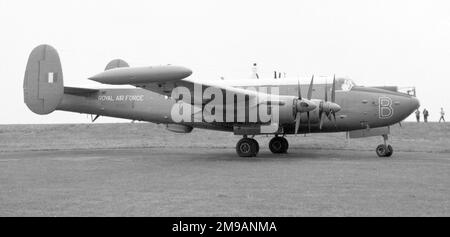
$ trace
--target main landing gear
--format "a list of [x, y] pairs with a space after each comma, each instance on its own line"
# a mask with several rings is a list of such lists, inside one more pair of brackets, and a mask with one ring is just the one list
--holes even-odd
[[376, 152], [379, 157], [391, 157], [393, 153], [393, 149], [391, 145], [387, 145], [388, 136], [387, 135], [383, 135], [384, 144], [381, 144], [376, 148]]
[[269, 147], [270, 151], [275, 154], [286, 153], [289, 147], [289, 144], [286, 138], [284, 137], [280, 137], [276, 136], [270, 140]]
[[259, 146], [258, 142], [254, 139], [253, 138], [249, 138], [246, 136], [237, 142], [236, 149], [237, 154], [241, 157], [254, 157], [258, 154], [259, 150]]
[[[246, 136], [237, 142], [236, 149], [237, 154], [241, 157], [254, 157], [258, 154], [259, 150], [259, 145], [257, 141], [253, 138], [249, 138]], [[276, 137], [272, 138], [269, 144], [269, 149], [270, 149], [272, 153], [276, 154], [287, 153], [288, 147], [289, 149], [289, 144], [286, 138], [277, 136], [274, 136]]]

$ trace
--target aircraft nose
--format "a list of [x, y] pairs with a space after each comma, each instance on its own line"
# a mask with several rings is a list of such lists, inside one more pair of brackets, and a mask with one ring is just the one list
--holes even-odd
[[411, 97], [410, 101], [411, 107], [415, 110], [419, 108], [420, 106], [420, 101], [415, 97]]

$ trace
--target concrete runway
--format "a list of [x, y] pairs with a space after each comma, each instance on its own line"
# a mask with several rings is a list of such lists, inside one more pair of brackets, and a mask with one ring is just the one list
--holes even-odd
[[0, 152], [0, 216], [450, 216], [450, 158], [448, 153], [396, 152], [393, 158], [378, 158], [373, 151], [305, 149], [293, 148], [287, 155], [273, 155], [263, 146], [257, 158], [239, 158], [231, 148], [172, 148], [163, 148], [67, 150]]

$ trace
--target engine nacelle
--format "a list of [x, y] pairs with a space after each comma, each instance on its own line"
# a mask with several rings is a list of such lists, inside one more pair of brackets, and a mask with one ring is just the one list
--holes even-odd
[[188, 133], [192, 132], [193, 128], [193, 127], [181, 124], [166, 124], [166, 129], [172, 132], [179, 133]]
[[[271, 108], [271, 112], [272, 118], [269, 124], [253, 123], [237, 125], [233, 126], [233, 131], [235, 135], [249, 135], [272, 134], [277, 134], [282, 133], [280, 125], [287, 124], [291, 124], [295, 122], [295, 115], [294, 111], [296, 103], [296, 98], [291, 96], [280, 96], [279, 101], [276, 106], [272, 105]], [[274, 110], [277, 108], [278, 112]]]
[[295, 98], [291, 96], [284, 96], [286, 97], [282, 97], [282, 98], [284, 102], [283, 104], [278, 106], [279, 112], [279, 124], [286, 124], [293, 123], [295, 120], [295, 114], [294, 110], [295, 106]]

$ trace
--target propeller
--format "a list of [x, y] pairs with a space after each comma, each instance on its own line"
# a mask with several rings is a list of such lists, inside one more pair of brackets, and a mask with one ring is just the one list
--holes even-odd
[[313, 75], [308, 93], [307, 99], [302, 98], [301, 93], [300, 81], [298, 81], [298, 97], [297, 99], [294, 107], [296, 112], [295, 121], [295, 134], [297, 134], [300, 126], [301, 113], [307, 112], [308, 122], [308, 126], [310, 130], [309, 112], [313, 110], [317, 107], [310, 99], [311, 99], [312, 91], [312, 84], [314, 76]]
[[[314, 76], [313, 74], [311, 80], [310, 85], [308, 90], [307, 99], [310, 100], [311, 100], [312, 96], [313, 84]], [[311, 132], [310, 119], [310, 111], [307, 112], [308, 128], [309, 132]]]
[[336, 113], [341, 110], [341, 107], [337, 104], [335, 102], [335, 87], [336, 81], [335, 76], [334, 74], [333, 81], [333, 85], [331, 95], [331, 101], [328, 101], [328, 86], [326, 82], [325, 87], [325, 100], [320, 102], [319, 109], [319, 118], [320, 122], [319, 127], [321, 130], [323, 125], [324, 120], [323, 116], [324, 112], [330, 121], [331, 119], [331, 114], [334, 118], [333, 122], [335, 127], [336, 127]]

